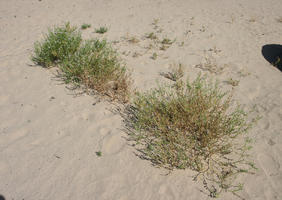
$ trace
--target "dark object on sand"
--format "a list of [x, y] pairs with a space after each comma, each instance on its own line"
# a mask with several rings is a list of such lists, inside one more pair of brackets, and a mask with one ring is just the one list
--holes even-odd
[[262, 53], [265, 59], [274, 66], [278, 68], [281, 72], [282, 70], [282, 45], [274, 44], [267, 44], [269, 45], [264, 45], [262, 48]]

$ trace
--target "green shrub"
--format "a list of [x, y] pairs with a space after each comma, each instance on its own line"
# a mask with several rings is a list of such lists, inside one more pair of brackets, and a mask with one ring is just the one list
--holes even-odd
[[156, 88], [144, 93], [138, 93], [133, 101], [132, 105], [127, 107], [125, 120], [130, 131], [131, 139], [141, 153], [140, 157], [150, 160], [155, 165], [167, 168], [171, 170], [176, 168], [181, 169], [189, 168], [199, 173], [197, 175], [202, 175], [205, 185], [207, 180], [212, 181], [212, 186], [204, 186], [209, 189], [211, 196], [215, 196], [222, 190], [228, 190], [234, 192], [242, 187], [240, 184], [234, 186], [232, 181], [236, 174], [243, 172], [249, 172], [254, 166], [251, 162], [247, 161], [247, 151], [250, 147], [249, 144], [250, 140], [242, 140], [253, 123], [253, 121], [248, 122], [247, 117], [247, 113], [238, 106], [233, 107], [231, 94], [221, 92], [217, 84], [206, 80], [206, 78], [199, 75], [193, 82], [184, 82], [180, 80], [170, 87], [168, 86]]
[[81, 46], [74, 54], [67, 59], [66, 58], [60, 66], [63, 73], [62, 74], [66, 83], [83, 84], [86, 88], [93, 89], [103, 95], [107, 95], [114, 99], [118, 99], [122, 101], [127, 101], [129, 90], [129, 78], [125, 67], [120, 62], [117, 54], [106, 40], [86, 40]]
[[82, 30], [84, 30], [91, 27], [91, 25], [89, 24], [82, 24], [81, 27]]
[[64, 26], [60, 27], [56, 27], [52, 29], [49, 29], [48, 34], [46, 34], [44, 39], [43, 42], [36, 42], [34, 46], [34, 54], [32, 57], [32, 61], [44, 67], [49, 67], [53, 65], [57, 65], [57, 64], [62, 62], [65, 59], [76, 52], [79, 47], [82, 40], [81, 35], [79, 31], [77, 31], [75, 27], [71, 27], [69, 23], [66, 23]]
[[98, 28], [100, 29], [95, 29], [95, 32], [101, 34], [103, 34], [107, 32], [108, 30], [108, 28], [104, 26], [102, 27]]

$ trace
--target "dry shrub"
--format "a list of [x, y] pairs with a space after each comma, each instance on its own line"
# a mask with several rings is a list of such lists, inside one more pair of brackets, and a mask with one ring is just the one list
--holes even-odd
[[252, 162], [247, 161], [248, 156], [247, 151], [251, 148], [249, 144], [251, 140], [244, 138], [255, 121], [247, 121], [247, 113], [238, 106], [232, 106], [232, 96], [228, 93], [224, 93], [218, 88], [218, 84], [206, 80], [206, 78], [199, 75], [192, 83], [188, 82], [178, 81], [172, 86], [160, 87], [144, 93], [137, 93], [132, 105], [127, 108], [125, 117], [125, 121], [130, 134], [130, 138], [141, 153], [140, 156], [151, 161], [155, 165], [169, 169], [184, 169], [188, 168], [197, 172], [203, 179], [205, 186], [213, 197], [217, 196], [221, 191], [226, 190], [234, 192], [242, 188], [240, 184], [234, 185], [233, 179], [238, 173], [247, 172], [255, 168]]
[[66, 83], [83, 84], [88, 89], [93, 89], [100, 94], [109, 96], [113, 99], [117, 99], [125, 103], [128, 99], [129, 89], [130, 82], [129, 75], [126, 71], [126, 68], [121, 63], [116, 52], [111, 47], [109, 43], [105, 40], [86, 40], [83, 44], [73, 56], [63, 62], [60, 68], [62, 70], [64, 79]]

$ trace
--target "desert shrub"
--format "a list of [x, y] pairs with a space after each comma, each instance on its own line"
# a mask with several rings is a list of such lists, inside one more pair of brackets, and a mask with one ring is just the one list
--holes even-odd
[[69, 23], [67, 23], [63, 26], [59, 27], [54, 27], [53, 29], [49, 29], [48, 34], [45, 34], [44, 39], [42, 42], [36, 42], [34, 45], [34, 55], [32, 56], [32, 60], [37, 64], [41, 65], [45, 67], [49, 67], [53, 65], [57, 65], [57, 64], [62, 62], [66, 57], [68, 57], [76, 52], [79, 47], [82, 40], [80, 32], [74, 27], [71, 27]]
[[204, 77], [199, 75], [193, 82], [184, 82], [180, 80], [176, 82], [173, 86], [164, 86], [142, 93], [137, 93], [132, 104], [126, 110], [125, 120], [130, 134], [130, 138], [141, 153], [140, 156], [151, 161], [155, 165], [167, 168], [171, 170], [176, 168], [181, 169], [189, 168], [197, 172], [197, 177], [202, 176], [205, 186], [209, 191], [211, 196], [215, 196], [223, 190], [228, 190], [234, 192], [242, 188], [240, 184], [234, 185], [233, 182], [235, 175], [241, 172], [251, 172], [250, 170], [255, 168], [252, 162], [247, 161], [248, 156], [247, 151], [251, 148], [249, 144], [250, 140], [245, 138], [246, 134], [253, 124], [254, 120], [248, 121], [248, 114], [239, 106], [234, 106], [232, 102], [232, 97], [230, 93], [225, 93], [220, 90], [218, 84], [208, 80]]
[[91, 26], [92, 25], [88, 24], [85, 23], [81, 25], [81, 29], [84, 30], [91, 27]]
[[105, 40], [100, 40], [96, 39], [94, 40], [86, 40], [76, 52], [63, 61], [60, 67], [62, 72], [62, 76], [66, 83], [73, 83], [78, 85], [82, 84], [89, 89], [93, 89], [99, 93], [103, 95], [107, 95], [114, 99], [118, 99], [122, 101], [126, 101], [129, 93], [129, 77], [125, 67], [121, 63], [116, 52], [112, 48], [109, 43]]
[[95, 32], [101, 34], [103, 34], [107, 32], [108, 30], [108, 28], [104, 26], [101, 27], [97, 29], [95, 29]]

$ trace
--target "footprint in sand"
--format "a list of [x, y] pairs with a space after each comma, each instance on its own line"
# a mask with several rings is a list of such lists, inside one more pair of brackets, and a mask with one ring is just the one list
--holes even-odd
[[126, 144], [125, 145], [125, 140], [122, 138], [120, 134], [116, 133], [117, 134], [112, 133], [105, 136], [102, 141], [102, 152], [109, 155], [117, 154], [122, 151]]

